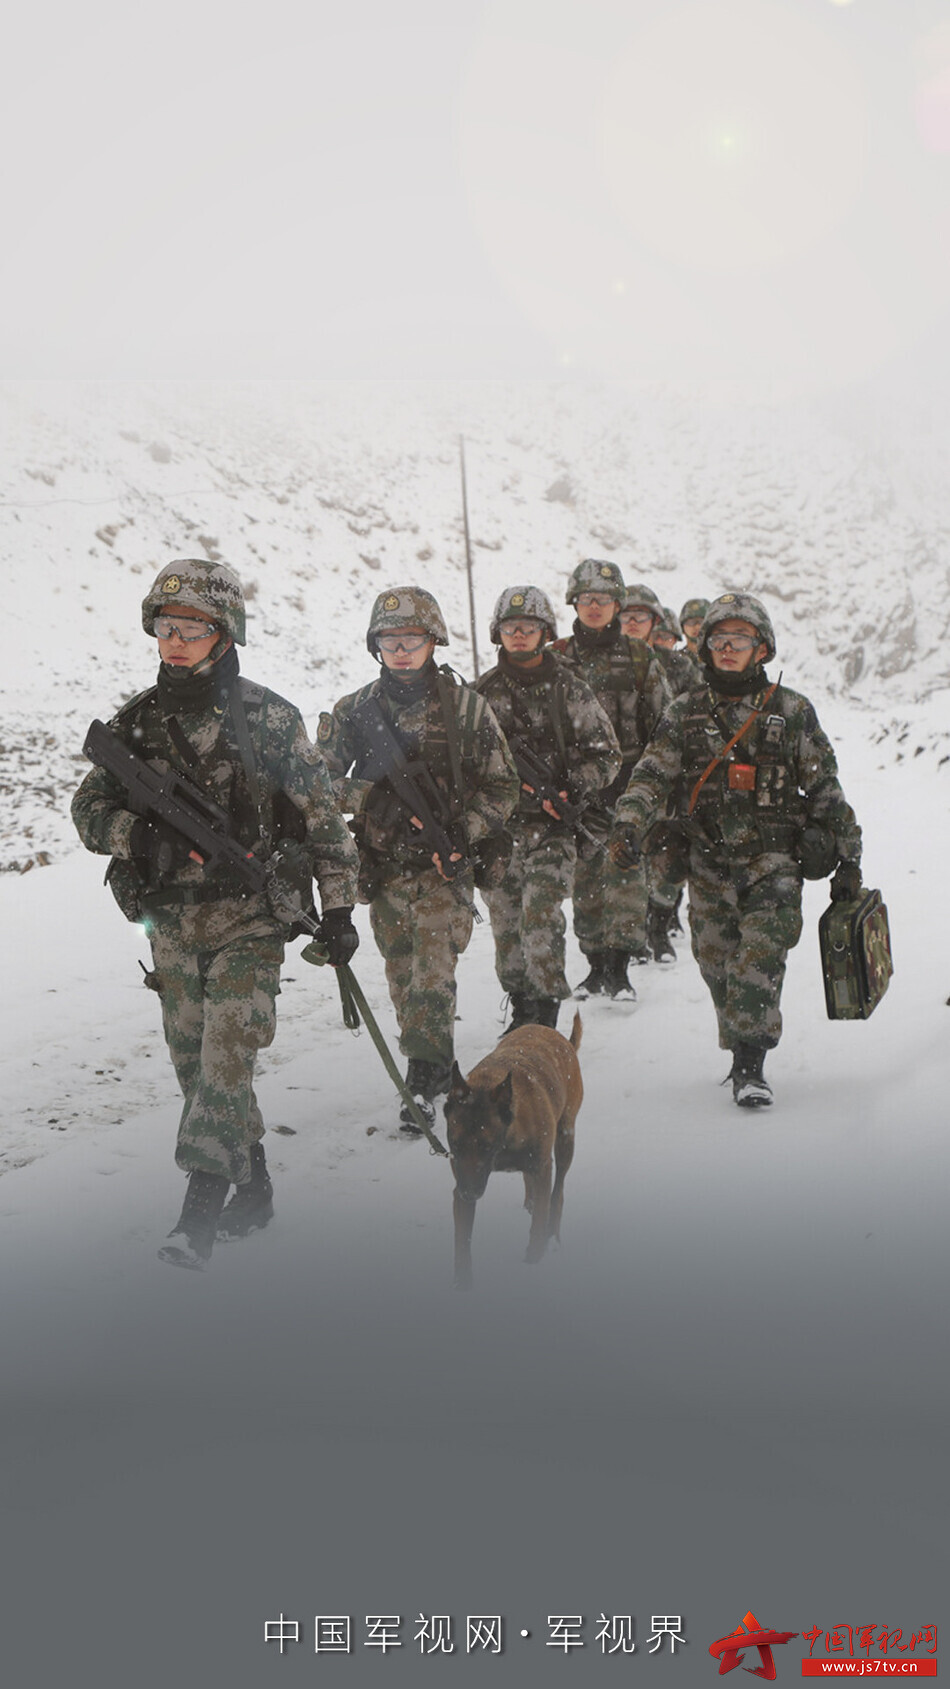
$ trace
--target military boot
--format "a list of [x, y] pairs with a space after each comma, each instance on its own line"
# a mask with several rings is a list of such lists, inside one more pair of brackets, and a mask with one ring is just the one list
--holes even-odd
[[739, 1107], [754, 1108], [771, 1105], [773, 1099], [772, 1091], [763, 1073], [764, 1058], [767, 1052], [765, 1047], [746, 1043], [737, 1043], [733, 1052], [733, 1065], [730, 1077], [732, 1081], [734, 1099]]
[[511, 992], [509, 998], [512, 1016], [511, 1021], [505, 1031], [514, 1031], [527, 1024], [533, 1023], [535, 1019], [535, 1000], [525, 993]]
[[[419, 1058], [409, 1058], [405, 1085], [411, 1093], [421, 1114], [430, 1126], [434, 1124], [436, 1112], [434, 1098], [448, 1090], [452, 1067]], [[399, 1122], [401, 1130], [410, 1135], [423, 1135], [407, 1104], [403, 1103], [400, 1110]]]
[[588, 952], [587, 959], [590, 965], [590, 970], [586, 978], [579, 984], [574, 993], [575, 998], [579, 1000], [585, 1000], [591, 996], [603, 993], [605, 989], [605, 977], [608, 952], [603, 951]]
[[264, 1228], [273, 1217], [273, 1189], [267, 1167], [263, 1145], [257, 1141], [250, 1149], [251, 1179], [247, 1184], [236, 1187], [235, 1193], [225, 1207], [219, 1221], [217, 1234], [219, 1239], [230, 1239], [244, 1237]]
[[210, 1259], [221, 1213], [229, 1187], [229, 1181], [222, 1176], [196, 1171], [190, 1174], [180, 1218], [170, 1234], [169, 1241], [158, 1251], [159, 1259], [171, 1264], [196, 1270], [202, 1270]]
[[607, 954], [607, 964], [605, 980], [605, 992], [612, 999], [630, 1002], [635, 1002], [637, 998], [636, 992], [628, 977], [627, 970], [629, 953], [622, 949], [611, 949]]
[[670, 936], [676, 915], [675, 908], [659, 904], [651, 900], [648, 907], [646, 926], [647, 939], [653, 954], [654, 960], [659, 963], [667, 963], [676, 961], [676, 953], [673, 947]]
[[559, 999], [542, 998], [534, 1000], [533, 1007], [533, 1024], [544, 1026], [556, 1029], [560, 1003]]

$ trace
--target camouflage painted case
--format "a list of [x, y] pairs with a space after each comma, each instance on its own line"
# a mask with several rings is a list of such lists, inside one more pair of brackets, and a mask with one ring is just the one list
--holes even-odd
[[828, 1019], [867, 1019], [885, 994], [893, 969], [887, 911], [878, 890], [863, 890], [856, 900], [832, 902], [819, 921], [819, 939]]

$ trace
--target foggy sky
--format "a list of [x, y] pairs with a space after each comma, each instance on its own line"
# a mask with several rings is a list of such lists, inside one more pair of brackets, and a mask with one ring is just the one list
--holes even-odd
[[941, 0], [432, 0], [271, 5], [174, 0], [157, 10], [96, 0], [78, 10], [44, 2], [8, 10], [1, 38], [3, 139], [0, 370], [6, 377], [562, 377], [567, 373], [635, 379], [770, 381], [805, 391], [864, 378], [945, 328], [950, 154], [950, 27]]

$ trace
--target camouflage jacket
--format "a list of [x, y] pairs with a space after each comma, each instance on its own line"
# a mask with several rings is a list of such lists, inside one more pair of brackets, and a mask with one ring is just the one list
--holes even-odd
[[692, 658], [685, 649], [668, 650], [659, 646], [653, 652], [654, 657], [661, 663], [671, 696], [677, 696], [690, 688], [695, 682], [697, 675], [701, 670], [701, 664]]
[[[423, 763], [437, 788], [448, 830], [460, 832], [459, 844], [471, 846], [502, 830], [518, 799], [518, 778], [494, 713], [471, 687], [458, 684], [449, 668], [437, 670], [433, 663], [427, 688], [403, 700], [385, 675], [338, 701], [332, 712], [321, 715], [316, 739], [326, 761], [340, 809], [354, 817], [353, 828], [364, 854], [395, 863], [408, 870], [431, 867], [431, 848], [418, 840], [402, 800], [397, 797], [380, 769], [373, 766], [371, 745], [361, 721], [361, 709], [375, 699], [409, 760]], [[461, 792], [453, 772], [453, 756], [442, 701], [451, 706], [453, 738], [459, 754]]]
[[[547, 647], [541, 669], [522, 671], [501, 659], [498, 665], [479, 678], [476, 689], [488, 700], [509, 742], [522, 737], [534, 753], [542, 756], [556, 788], [568, 790], [573, 800], [591, 799], [607, 788], [620, 769], [620, 750], [610, 721], [591, 689], [564, 660]], [[518, 820], [543, 821], [553, 827], [562, 825], [546, 815], [537, 799], [521, 787], [518, 808]]]
[[[335, 804], [323, 760], [309, 740], [299, 710], [273, 692], [242, 678], [236, 680], [244, 707], [261, 799], [261, 814], [256, 809], [236, 739], [229, 703], [172, 708], [161, 704], [154, 688], [127, 702], [110, 723], [117, 735], [156, 771], [182, 773], [227, 814], [233, 837], [256, 851], [289, 837], [301, 844], [318, 882], [323, 909], [355, 903], [358, 853]], [[131, 855], [131, 833], [138, 817], [128, 808], [124, 789], [108, 772], [96, 767], [86, 776], [72, 802], [72, 818], [87, 849], [114, 857], [110, 877], [118, 902], [132, 919], [136, 893], [149, 891], [143, 869]], [[178, 888], [193, 895], [199, 889], [221, 896], [247, 895], [226, 869], [209, 876], [200, 864], [189, 860], [162, 880], [163, 891]]]
[[[840, 859], [859, 862], [862, 834], [839, 783], [835, 754], [809, 700], [780, 684], [766, 701], [769, 681], [757, 670], [756, 684], [740, 698], [724, 698], [704, 682], [673, 700], [616, 808], [617, 823], [643, 834], [671, 795], [672, 809], [697, 847], [724, 861], [744, 860], [775, 850], [794, 856], [803, 825], [815, 822], [832, 831]], [[731, 751], [698, 786], [716, 756], [759, 705], [763, 709]]]
[[[584, 629], [557, 641], [551, 647], [593, 691], [609, 720], [619, 744], [623, 763], [622, 780], [614, 783], [618, 792], [623, 789], [627, 776], [649, 741], [672, 694], [657, 656], [643, 641], [627, 639], [621, 632], [616, 620], [595, 639], [586, 638]], [[606, 637], [616, 628], [614, 638]]]

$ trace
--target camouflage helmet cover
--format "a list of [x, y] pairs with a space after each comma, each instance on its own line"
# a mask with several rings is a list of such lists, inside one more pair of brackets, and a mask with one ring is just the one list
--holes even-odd
[[682, 630], [678, 619], [672, 608], [668, 606], [663, 606], [659, 626], [662, 631], [673, 637], [678, 641], [683, 638]]
[[409, 585], [389, 588], [378, 595], [373, 605], [366, 637], [367, 649], [376, 656], [376, 639], [379, 634], [418, 626], [438, 645], [449, 645], [448, 632], [439, 606], [433, 595], [421, 587]]
[[490, 638], [495, 645], [501, 644], [500, 625], [503, 620], [521, 617], [532, 618], [541, 622], [546, 630], [546, 638], [553, 640], [556, 636], [556, 625], [555, 614], [548, 596], [538, 587], [531, 585], [519, 585], [506, 588], [500, 596], [493, 611], [490, 626]]
[[623, 576], [618, 566], [612, 562], [590, 558], [578, 564], [571, 574], [566, 594], [566, 602], [574, 605], [581, 591], [595, 591], [611, 595], [620, 605], [625, 590]]
[[711, 603], [705, 615], [698, 639], [698, 648], [701, 655], [706, 657], [708, 636], [718, 624], [730, 620], [742, 620], [748, 622], [759, 632], [766, 647], [766, 663], [776, 655], [775, 635], [769, 615], [759, 600], [745, 592], [730, 592], [720, 596]]
[[621, 610], [625, 611], [636, 606], [641, 606], [649, 608], [658, 622], [664, 614], [662, 605], [655, 592], [643, 583], [634, 583], [626, 588], [621, 605]]
[[164, 605], [200, 610], [211, 616], [239, 646], [245, 644], [245, 603], [243, 589], [235, 572], [223, 562], [204, 559], [183, 559], [172, 562], [160, 571], [142, 604], [142, 623], [147, 634], [154, 636], [154, 618]]
[[709, 608], [710, 601], [704, 598], [690, 598], [683, 604], [679, 618], [681, 624], [687, 620], [696, 619], [703, 620]]

